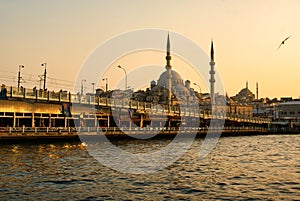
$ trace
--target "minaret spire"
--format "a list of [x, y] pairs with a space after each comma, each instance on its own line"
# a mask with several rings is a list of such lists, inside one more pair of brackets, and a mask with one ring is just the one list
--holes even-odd
[[215, 79], [214, 74], [215, 76], [215, 72], [214, 68], [215, 64], [214, 59], [214, 55], [213, 40], [211, 42], [211, 61], [210, 63], [211, 69], [209, 73], [210, 73], [210, 90], [211, 104], [214, 105], [215, 103], [215, 93], [214, 89]]
[[211, 60], [214, 61], [214, 52], [213, 43], [213, 39], [211, 42], [211, 53], [210, 57], [211, 55]]
[[167, 52], [170, 52], [170, 41], [169, 34], [168, 32], [167, 41]]
[[168, 32], [167, 41], [167, 50], [166, 55], [167, 53], [166, 58], [166, 68], [167, 70], [172, 68], [170, 63], [171, 59], [170, 43], [170, 41], [169, 34]]
[[256, 82], [256, 99], [258, 99], [258, 82]]

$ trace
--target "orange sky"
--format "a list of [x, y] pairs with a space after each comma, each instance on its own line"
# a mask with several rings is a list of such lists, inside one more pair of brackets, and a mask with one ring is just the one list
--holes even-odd
[[[0, 38], [0, 63], [1, 83], [16, 84], [16, 80], [19, 64], [25, 65], [22, 74], [27, 83], [22, 83], [26, 87], [39, 86], [38, 75], [43, 73], [40, 63], [48, 62], [49, 89], [59, 88], [63, 85], [70, 88], [75, 80], [81, 66], [90, 53], [102, 43], [112, 37], [132, 30], [150, 28], [156, 28], [181, 34], [192, 40], [206, 52], [209, 53], [211, 37], [214, 41], [216, 66], [222, 78], [225, 88], [229, 95], [234, 95], [242, 88], [248, 79], [250, 89], [255, 93], [255, 83], [259, 82], [260, 97], [271, 97], [292, 96], [296, 98], [300, 96], [298, 86], [299, 64], [298, 55], [300, 44], [300, 29], [298, 25], [300, 18], [299, 10], [300, 2], [296, 0], [280, 1], [276, 0], [264, 1], [254, 0], [250, 1], [197, 1], [174, 1], [169, 0], [163, 1], [156, 0], [150, 1], [125, 0], [99, 1], [94, 0], [86, 1], [65, 0], [61, 1], [39, 1], [35, 0], [19, 1], [12, 0], [8, 1], [0, 1], [0, 23], [1, 27]], [[107, 75], [110, 85], [118, 83], [122, 74], [119, 68]], [[155, 61], [144, 60], [144, 65], [161, 62], [162, 68], [165, 64], [165, 54], [161, 51], [161, 61], [158, 55], [153, 56]], [[136, 65], [140, 55], [136, 59], [133, 55], [121, 64], [128, 67]], [[174, 69], [180, 71], [181, 61], [174, 59], [172, 64]], [[278, 50], [279, 43], [290, 34], [291, 38]], [[87, 91], [91, 89], [91, 79], [86, 82]], [[99, 86], [104, 86], [103, 82], [99, 82]], [[197, 80], [201, 86], [205, 84]], [[185, 75], [189, 78], [194, 76]], [[158, 76], [152, 79], [157, 80]]]

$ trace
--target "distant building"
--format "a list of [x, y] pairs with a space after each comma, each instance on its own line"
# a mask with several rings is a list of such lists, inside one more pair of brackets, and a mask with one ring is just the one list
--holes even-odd
[[278, 119], [285, 120], [297, 121], [300, 120], [300, 101], [286, 101], [288, 102], [283, 102], [278, 104], [277, 109], [278, 115]]
[[237, 95], [230, 98], [236, 102], [241, 103], [245, 103], [250, 104], [255, 98], [255, 97], [254, 93], [251, 92], [248, 87], [248, 82], [246, 82], [246, 87], [241, 90], [238, 94], [235, 94]]

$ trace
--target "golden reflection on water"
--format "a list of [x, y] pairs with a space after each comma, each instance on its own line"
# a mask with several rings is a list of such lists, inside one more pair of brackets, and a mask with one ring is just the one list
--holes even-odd
[[19, 150], [19, 147], [15, 145], [14, 145], [11, 150], [13, 153], [18, 154], [19, 152], [18, 148]]
[[[92, 157], [88, 153], [85, 148], [87, 144], [78, 142], [69, 143], [2, 145], [0, 149], [0, 200], [8, 200], [12, 199], [29, 200], [34, 198], [59, 200], [63, 199], [78, 200], [160, 200], [225, 200], [245, 200], [249, 199], [274, 200], [298, 200], [300, 189], [300, 160], [299, 153], [300, 135], [290, 136], [276, 136], [229, 137], [221, 138], [217, 146], [207, 158], [200, 160], [198, 156], [203, 140], [197, 138], [189, 151], [171, 166], [152, 174], [140, 175], [127, 174], [112, 170], [100, 164]], [[160, 141], [152, 140], [148, 141], [123, 141], [115, 143], [122, 148], [137, 153], [150, 151], [170, 142], [170, 140], [164, 140]], [[94, 146], [101, 146], [100, 143]]]

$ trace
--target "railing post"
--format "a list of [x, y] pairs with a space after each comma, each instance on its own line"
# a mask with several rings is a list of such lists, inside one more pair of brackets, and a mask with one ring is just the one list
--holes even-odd
[[105, 101], [106, 102], [106, 106], [108, 106], [108, 98], [106, 98]]
[[61, 102], [61, 91], [59, 91], [58, 101]]
[[13, 96], [13, 89], [11, 85], [10, 87], [10, 98], [14, 97]]
[[27, 89], [23, 88], [23, 97], [25, 100], [26, 96], [26, 90]]
[[71, 93], [69, 91], [68, 96], [69, 103], [71, 103]]

